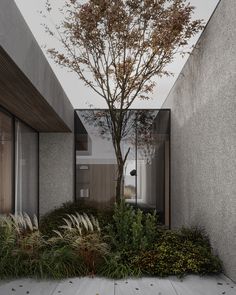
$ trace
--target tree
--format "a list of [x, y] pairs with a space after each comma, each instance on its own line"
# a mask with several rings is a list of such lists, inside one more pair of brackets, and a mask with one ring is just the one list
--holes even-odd
[[[192, 20], [194, 8], [184, 0], [88, 0], [84, 5], [75, 0], [65, 0], [65, 4], [62, 10], [64, 17], [63, 21], [56, 27], [56, 32], [46, 26], [47, 32], [54, 36], [57, 36], [64, 48], [60, 50], [54, 48], [47, 50], [56, 63], [75, 72], [82, 81], [104, 99], [107, 105], [110, 118], [110, 130], [117, 161], [117, 180], [116, 197], [118, 201], [121, 197], [121, 186], [124, 167], [129, 151], [122, 152], [121, 143], [128, 110], [136, 99], [148, 99], [155, 86], [155, 77], [160, 77], [171, 74], [165, 67], [172, 62], [175, 55], [183, 51], [187, 44], [189, 39], [202, 29], [202, 20]], [[49, 0], [46, 6], [49, 13], [52, 9]]]

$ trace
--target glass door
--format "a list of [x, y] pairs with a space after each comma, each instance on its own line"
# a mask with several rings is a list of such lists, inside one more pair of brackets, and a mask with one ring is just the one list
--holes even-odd
[[155, 209], [158, 216], [159, 222], [169, 227], [170, 213], [170, 163], [169, 159], [170, 155], [170, 112], [167, 110], [146, 110], [138, 116], [142, 118], [137, 125], [137, 155], [136, 159], [137, 163], [137, 205], [148, 210], [151, 209]]
[[16, 135], [15, 150], [15, 208], [16, 213], [21, 212], [25, 212], [31, 216], [38, 215], [38, 133], [28, 126], [20, 121], [16, 120], [15, 123], [15, 131]]
[[0, 214], [5, 214], [13, 212], [13, 143], [14, 145], [13, 138], [13, 120], [11, 116], [4, 112], [0, 110]]

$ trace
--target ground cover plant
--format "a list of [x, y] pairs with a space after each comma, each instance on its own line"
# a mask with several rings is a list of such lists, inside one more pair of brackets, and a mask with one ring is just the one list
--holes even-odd
[[[135, 209], [122, 201], [111, 211], [108, 219], [105, 213], [99, 213], [92, 209], [83, 208], [83, 214], [79, 209], [77, 204], [67, 204], [45, 216], [39, 226], [36, 216], [31, 220], [27, 214], [21, 214], [16, 216], [0, 217], [0, 278], [19, 277], [25, 277], [52, 278], [57, 279], [77, 276], [96, 275], [112, 278], [121, 278], [139, 276], [162, 276], [175, 275], [182, 276], [189, 273], [200, 274], [218, 273], [223, 269], [218, 257], [213, 254], [209, 240], [204, 232], [196, 228], [184, 228], [177, 230], [169, 230], [158, 226], [156, 213], [145, 213], [139, 209]], [[53, 226], [49, 225], [43, 234], [43, 227], [47, 222], [52, 222]], [[61, 217], [57, 219], [57, 213]], [[92, 210], [95, 215], [91, 214]]]

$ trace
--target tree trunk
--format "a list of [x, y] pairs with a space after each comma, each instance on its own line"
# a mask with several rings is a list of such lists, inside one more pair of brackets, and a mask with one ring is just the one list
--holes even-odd
[[128, 155], [130, 151], [130, 147], [124, 156], [122, 154], [120, 143], [120, 141], [116, 146], [115, 150], [117, 162], [117, 175], [116, 194], [116, 201], [119, 202], [124, 195], [123, 179], [124, 173], [124, 168]]
[[118, 167], [117, 175], [116, 192], [116, 201], [119, 202], [123, 196], [122, 197], [123, 187], [123, 173], [124, 165], [121, 161], [120, 163], [117, 163]]
[[121, 143], [121, 141], [116, 138], [114, 141], [115, 152], [116, 156], [117, 164], [117, 172], [116, 195], [116, 202], [118, 202], [121, 200], [122, 196], [123, 189], [122, 188], [123, 177], [124, 171], [123, 172], [124, 168], [125, 161], [122, 154]]

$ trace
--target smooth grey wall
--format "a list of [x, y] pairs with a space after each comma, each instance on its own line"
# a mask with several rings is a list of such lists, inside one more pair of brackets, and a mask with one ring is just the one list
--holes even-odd
[[40, 195], [39, 202], [40, 216], [57, 207], [61, 206], [63, 202], [72, 201], [74, 198], [74, 134], [70, 133], [40, 133], [39, 143], [40, 141], [39, 150], [39, 166], [40, 176], [39, 180], [40, 182], [39, 189]]
[[236, 281], [236, 28], [236, 0], [222, 0], [202, 35], [198, 43], [164, 104], [162, 108], [171, 108], [172, 113], [171, 126], [172, 141], [171, 152], [171, 180], [172, 186], [171, 190], [172, 210], [172, 227], [178, 227], [184, 225], [198, 225], [205, 228], [210, 237], [213, 248], [223, 261], [226, 274]]
[[42, 51], [25, 21], [14, 1], [15, 0], [0, 0], [0, 44], [17, 65], [28, 78], [46, 100], [72, 131], [73, 127], [73, 108], [71, 104], [59, 82], [46, 59]]

